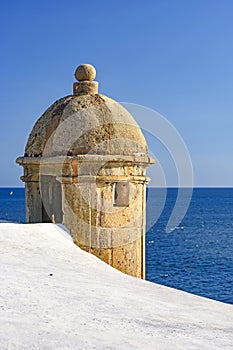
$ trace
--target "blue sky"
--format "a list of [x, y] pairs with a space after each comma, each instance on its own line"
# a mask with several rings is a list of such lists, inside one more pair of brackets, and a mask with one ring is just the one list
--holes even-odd
[[189, 150], [193, 162], [195, 186], [233, 186], [233, 133], [233, 1], [229, 0], [216, 1], [212, 0], [148, 0], [144, 1], [130, 0], [105, 1], [51, 0], [11, 1], [1, 2], [0, 9], [1, 62], [0, 68], [1, 84], [1, 122], [0, 137], [1, 163], [0, 186], [21, 186], [20, 177], [22, 170], [15, 162], [16, 157], [23, 154], [26, 141], [33, 125], [47, 107], [57, 99], [72, 92], [73, 73], [77, 65], [87, 62], [95, 65], [101, 92], [118, 100], [142, 105], [157, 111], [169, 120], [182, 136]]

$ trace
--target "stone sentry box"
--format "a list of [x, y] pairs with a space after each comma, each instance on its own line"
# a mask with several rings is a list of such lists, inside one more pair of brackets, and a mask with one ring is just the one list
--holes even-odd
[[142, 132], [130, 113], [114, 100], [98, 93], [98, 83], [94, 80], [96, 72], [93, 66], [87, 64], [79, 66], [76, 70], [75, 76], [78, 81], [74, 83], [73, 94], [60, 99], [50, 106], [36, 123], [29, 137], [26, 147], [24, 157], [17, 158], [17, 163], [24, 167], [24, 175], [20, 178], [25, 182], [26, 196], [26, 219], [28, 223], [48, 222], [61, 223], [67, 226], [71, 233], [75, 243], [83, 249], [95, 255], [114, 267], [127, 274], [141, 278], [145, 278], [145, 239], [146, 185], [148, 181], [146, 174], [146, 168], [155, 161], [148, 156], [148, 148]]

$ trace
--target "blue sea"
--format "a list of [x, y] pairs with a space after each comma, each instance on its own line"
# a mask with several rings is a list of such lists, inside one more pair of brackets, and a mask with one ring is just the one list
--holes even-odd
[[[180, 224], [170, 233], [166, 233], [166, 226], [177, 196], [177, 189], [170, 187], [167, 191], [165, 206], [158, 220], [152, 227], [148, 227], [146, 238], [146, 260], [147, 280], [227, 303], [233, 304], [233, 188], [195, 188], [188, 211]], [[25, 201], [23, 188], [0, 188], [0, 221], [25, 222]], [[149, 189], [147, 204], [147, 214], [148, 222], [152, 221], [158, 210], [158, 204], [163, 196], [162, 189]]]

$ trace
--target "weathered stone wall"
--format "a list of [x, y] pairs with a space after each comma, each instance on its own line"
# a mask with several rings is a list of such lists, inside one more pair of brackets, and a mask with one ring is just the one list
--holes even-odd
[[[138, 277], [143, 278], [145, 274], [144, 248], [145, 240], [145, 183], [147, 179], [141, 176], [142, 168], [131, 166], [116, 166], [116, 163], [114, 167], [105, 167], [99, 172], [100, 176], [95, 178], [96, 183], [92, 177], [88, 177], [84, 175], [85, 179], [80, 176], [76, 180], [72, 177], [72, 182], [68, 184], [63, 184], [63, 201], [64, 223], [71, 230], [75, 243], [85, 250], [92, 253], [114, 267], [128, 274]], [[126, 204], [117, 205], [114, 200], [114, 192], [116, 184], [129, 185], [129, 199]], [[128, 182], [126, 176], [127, 172], [140, 174], [140, 181], [132, 180], [128, 176]]]
[[26, 183], [27, 211], [27, 222], [52, 222], [65, 224], [71, 232], [75, 243], [85, 250], [92, 253], [114, 267], [125, 273], [141, 278], [145, 277], [145, 185], [148, 180], [145, 175], [146, 168], [151, 159], [136, 156], [132, 157], [120, 156], [115, 158], [111, 156], [84, 155], [75, 157], [23, 158], [18, 159], [19, 164], [24, 165], [24, 174], [22, 178]]

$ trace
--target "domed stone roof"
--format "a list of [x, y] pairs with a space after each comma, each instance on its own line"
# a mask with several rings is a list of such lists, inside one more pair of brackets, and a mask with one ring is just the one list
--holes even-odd
[[25, 151], [25, 157], [58, 156], [73, 156], [85, 154], [105, 155], [148, 156], [147, 144], [143, 135], [139, 127], [129, 112], [118, 103], [112, 99], [98, 93], [98, 83], [91, 80], [95, 78], [95, 69], [90, 65], [81, 65], [76, 69], [75, 76], [79, 81], [74, 84], [74, 94], [60, 99], [51, 105], [39, 119], [33, 128], [28, 140]]

